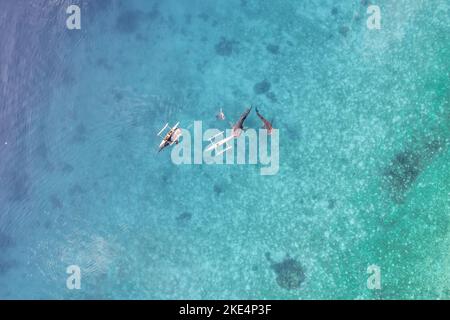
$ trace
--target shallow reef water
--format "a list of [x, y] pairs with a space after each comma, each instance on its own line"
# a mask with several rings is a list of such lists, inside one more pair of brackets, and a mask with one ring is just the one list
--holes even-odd
[[[82, 30], [67, 30], [65, 9], [72, 1], [35, 0], [34, 5], [0, 0], [0, 183], [0, 298], [88, 299], [367, 299], [450, 298], [449, 213], [450, 172], [449, 81], [449, 1], [360, 1], [178, 0], [74, 1], [82, 7]], [[158, 131], [168, 122], [192, 133], [194, 120], [202, 121], [203, 130], [211, 128], [226, 130], [249, 106], [255, 106], [279, 131], [279, 169], [276, 175], [260, 175], [261, 164], [225, 165], [177, 165], [172, 162], [170, 148], [158, 153]], [[82, 291], [66, 290], [66, 267], [76, 264], [82, 269]], [[378, 265], [382, 274], [380, 291], [367, 288], [368, 266]], [[381, 6], [381, 29], [367, 28], [368, 4]], [[262, 125], [253, 110], [244, 126], [259, 129]], [[226, 121], [215, 119], [221, 107]]]

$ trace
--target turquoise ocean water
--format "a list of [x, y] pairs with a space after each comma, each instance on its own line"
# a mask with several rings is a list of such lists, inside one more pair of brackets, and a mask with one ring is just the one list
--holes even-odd
[[[154, 1], [35, 1], [17, 3], [11, 0], [0, 0], [0, 298], [103, 299], [337, 299], [450, 298], [450, 108], [449, 104], [450, 8], [448, 1], [359, 1], [176, 0]], [[168, 152], [155, 153], [160, 140], [156, 134], [166, 122], [180, 122], [184, 129], [199, 119], [205, 128], [226, 127], [214, 118], [220, 107], [232, 122], [250, 105], [258, 106], [280, 132], [280, 171], [274, 176], [260, 176], [260, 165], [173, 165]], [[81, 30], [66, 30], [67, 5], [74, 3], [81, 7]], [[77, 264], [82, 271], [81, 290], [66, 289], [66, 267]], [[381, 8], [381, 30], [369, 30], [366, 25], [368, 2]], [[376, 264], [381, 269], [381, 290], [369, 290], [367, 267]], [[253, 112], [245, 125], [258, 129], [260, 122]], [[299, 279], [299, 286], [287, 287], [289, 279]]]

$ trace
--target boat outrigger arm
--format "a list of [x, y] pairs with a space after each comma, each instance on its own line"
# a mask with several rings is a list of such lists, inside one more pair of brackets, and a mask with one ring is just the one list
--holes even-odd
[[[233, 145], [229, 145], [229, 142], [232, 141], [235, 137], [234, 135], [230, 135], [230, 136], [218, 141], [219, 142], [213, 142], [214, 139], [224, 133], [224, 131], [222, 131], [210, 138], [209, 139], [209, 140], [211, 144], [204, 150], [207, 152], [214, 150], [216, 151], [215, 156], [218, 156], [231, 149]], [[226, 143], [226, 148], [218, 152], [217, 151], [218, 148]]]

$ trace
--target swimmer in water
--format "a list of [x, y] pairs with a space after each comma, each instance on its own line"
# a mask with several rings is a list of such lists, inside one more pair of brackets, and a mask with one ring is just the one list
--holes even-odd
[[225, 120], [225, 116], [222, 110], [222, 108], [220, 108], [220, 110], [218, 114], [216, 115], [216, 119], [219, 120]]

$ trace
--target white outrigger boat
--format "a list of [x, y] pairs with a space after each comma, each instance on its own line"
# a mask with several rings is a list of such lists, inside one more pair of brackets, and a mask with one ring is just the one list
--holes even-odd
[[171, 128], [170, 128], [168, 123], [165, 124], [165, 125], [160, 131], [157, 135], [159, 136], [169, 127], [170, 129], [164, 136], [159, 146], [159, 152], [165, 148], [165, 147], [173, 145], [175, 142], [177, 145], [182, 134], [182, 132], [181, 128], [178, 128], [179, 122], [178, 122]]
[[[211, 144], [205, 149], [205, 153], [210, 151], [215, 150], [215, 156], [218, 156], [231, 149], [232, 145], [228, 143], [233, 140], [235, 137], [234, 135], [230, 135], [230, 136], [220, 140], [216, 142], [214, 142], [215, 138], [221, 135], [223, 135], [224, 131], [221, 131], [221, 132], [217, 134], [210, 138], [209, 139], [209, 140]], [[221, 150], [222, 151], [217, 152], [218, 148], [224, 145], [225, 143], [226, 145], [225, 149]]]

